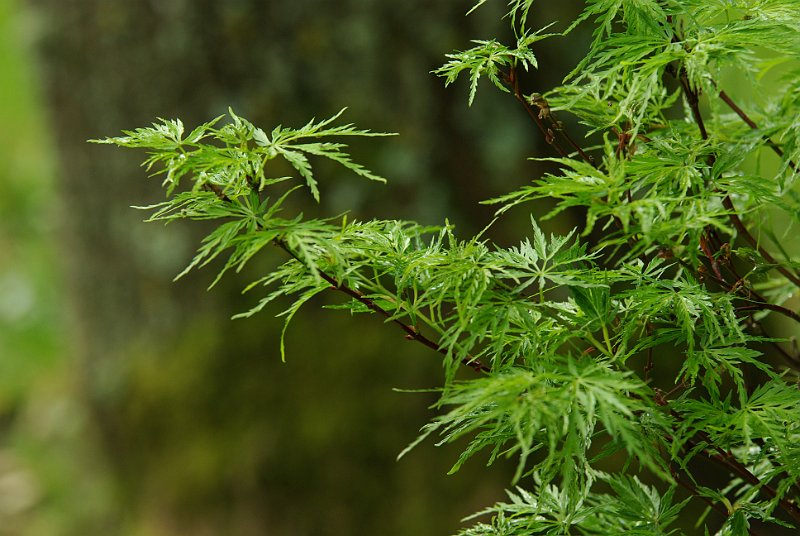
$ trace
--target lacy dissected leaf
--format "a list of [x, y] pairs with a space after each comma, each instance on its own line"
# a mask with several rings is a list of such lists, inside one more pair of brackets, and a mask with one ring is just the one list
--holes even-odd
[[494, 40], [478, 40], [472, 41], [476, 46], [464, 51], [446, 55], [451, 60], [435, 71], [436, 74], [445, 78], [445, 84], [449, 85], [455, 81], [463, 71], [469, 75], [470, 86], [468, 103], [471, 107], [477, 92], [478, 80], [485, 75], [495, 86], [503, 91], [508, 92], [509, 77], [510, 69], [522, 66], [525, 70], [538, 67], [538, 62], [530, 47], [536, 42], [557, 34], [547, 34], [541, 33], [545, 28], [537, 32], [528, 34], [522, 34], [517, 40], [516, 47], [510, 48]]
[[649, 445], [635, 415], [649, 410], [644, 396], [645, 386], [626, 373], [619, 372], [607, 364], [588, 359], [578, 361], [569, 359], [540, 363], [538, 370], [510, 369], [490, 377], [453, 384], [443, 395], [438, 406], [454, 408], [426, 426], [417, 442], [435, 432], [442, 436], [442, 444], [466, 435], [472, 436], [471, 442], [451, 471], [455, 471], [468, 459], [484, 449], [490, 452], [490, 462], [500, 455], [517, 454], [519, 458], [516, 479], [520, 478], [526, 470], [529, 457], [539, 451], [544, 460], [533, 463], [533, 470], [547, 483], [558, 477], [568, 482], [591, 480], [592, 471], [586, 452], [599, 432], [604, 432], [643, 464], [658, 472], [660, 464]]

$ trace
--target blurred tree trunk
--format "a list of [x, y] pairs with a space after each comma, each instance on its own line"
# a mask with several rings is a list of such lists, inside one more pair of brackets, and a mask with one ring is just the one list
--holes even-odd
[[[500, 13], [486, 7], [478, 19], [463, 17], [467, 4], [415, 0], [399, 4], [395, 2], [299, 0], [291, 2], [189, 0], [113, 2], [106, 0], [30, 0], [40, 22], [41, 70], [58, 150], [64, 232], [63, 256], [70, 286], [76, 360], [84, 396], [124, 503], [108, 521], [111, 527], [125, 518], [131, 531], [152, 534], [380, 534], [447, 533], [461, 517], [496, 499], [505, 475], [478, 476], [466, 471], [448, 479], [440, 478], [453, 460], [452, 450], [427, 450], [397, 465], [393, 458], [427, 419], [429, 399], [391, 393], [390, 387], [435, 386], [439, 380], [439, 360], [424, 349], [402, 344], [402, 336], [371, 318], [342, 318], [310, 309], [290, 332], [290, 364], [282, 367], [276, 357], [276, 322], [265, 315], [249, 321], [229, 321], [230, 315], [245, 308], [254, 298], [237, 296], [244, 279], [232, 279], [211, 293], [200, 292], [210, 281], [210, 271], [174, 284], [170, 280], [190, 258], [199, 236], [189, 227], [142, 225], [142, 215], [127, 207], [158, 201], [158, 184], [145, 181], [138, 163], [143, 156], [85, 143], [163, 117], [181, 117], [187, 125], [223, 113], [228, 105], [260, 125], [297, 124], [351, 106], [346, 119], [371, 129], [400, 130], [402, 138], [358, 148], [357, 156], [397, 182], [387, 190], [346, 178], [322, 185], [328, 214], [351, 208], [357, 216], [414, 217], [440, 224], [446, 215], [474, 229], [486, 225], [487, 213], [456, 212], [449, 204], [485, 198], [499, 190], [485, 180], [499, 169], [517, 181], [531, 170], [491, 164], [496, 155], [482, 133], [487, 124], [521, 150], [517, 160], [533, 152], [535, 135], [511, 101], [485, 88], [485, 103], [474, 107], [489, 123], [458, 123], [449, 118], [467, 107], [463, 89], [445, 91], [429, 71], [439, 65], [442, 54], [485, 35]], [[475, 36], [470, 24], [482, 25]]]

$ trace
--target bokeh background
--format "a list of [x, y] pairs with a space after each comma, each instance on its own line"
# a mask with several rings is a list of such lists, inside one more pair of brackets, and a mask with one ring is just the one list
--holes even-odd
[[[143, 214], [129, 207], [162, 200], [163, 191], [138, 165], [144, 155], [85, 142], [165, 118], [181, 117], [188, 126], [226, 112], [228, 106], [267, 130], [278, 124], [299, 126], [312, 117], [327, 117], [347, 105], [346, 119], [368, 129], [398, 132], [401, 136], [355, 144], [354, 156], [391, 180], [387, 186], [368, 183], [334, 168], [320, 168], [323, 203], [306, 207], [310, 214], [331, 215], [350, 209], [353, 218], [412, 218], [437, 225], [449, 218], [464, 237], [487, 225], [492, 210], [477, 203], [527, 181], [536, 170], [525, 158], [541, 151], [543, 142], [513, 98], [486, 87], [470, 110], [464, 82], [449, 88], [429, 72], [445, 62], [444, 53], [469, 46], [469, 39], [508, 36], [500, 1], [466, 17], [471, 2], [325, 0], [0, 0], [0, 535], [238, 535], [451, 534], [460, 526], [460, 519], [502, 498], [511, 469], [486, 470], [478, 459], [453, 477], [446, 474], [458, 451], [425, 444], [398, 462], [396, 456], [430, 417], [434, 396], [392, 390], [437, 387], [442, 379], [440, 357], [377, 320], [318, 308], [337, 299], [325, 296], [299, 316], [288, 333], [288, 363], [282, 364], [277, 353], [281, 321], [266, 313], [247, 320], [229, 320], [258, 299], [239, 292], [265, 266], [281, 260], [280, 252], [269, 253], [247, 273], [229, 277], [212, 292], [205, 292], [215, 267], [174, 282], [207, 227], [179, 224], [166, 227], [142, 223]], [[531, 74], [531, 91], [556, 84], [583, 49], [572, 40], [573, 49], [540, 48], [540, 63], [551, 67]], [[538, 18], [571, 20], [579, 1], [541, 3]], [[495, 241], [516, 240], [526, 213], [497, 224], [492, 231]]]

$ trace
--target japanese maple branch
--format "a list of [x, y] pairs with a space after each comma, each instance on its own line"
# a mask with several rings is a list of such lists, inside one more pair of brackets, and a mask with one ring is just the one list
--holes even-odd
[[[374, 300], [363, 293], [349, 286], [344, 281], [338, 281], [333, 277], [318, 269], [319, 276], [329, 283], [332, 289], [342, 292], [366, 306], [369, 310], [380, 314], [399, 326], [406, 334], [407, 339], [419, 342], [447, 357], [448, 352], [438, 344], [421, 333], [414, 327], [396, 318], [388, 311], [379, 305]], [[472, 356], [467, 356], [460, 362], [477, 372], [491, 372], [491, 369]], [[289, 246], [285, 241], [278, 238], [273, 241], [276, 245], [298, 262], [305, 265], [302, 260]]]
[[[724, 90], [719, 90], [719, 98], [728, 105], [750, 128], [755, 130], [758, 129], [757, 125], [727, 94]], [[778, 156], [783, 157], [784, 153], [778, 144], [774, 142], [771, 138], [764, 136], [764, 138], [768, 144]], [[787, 163], [791, 169], [797, 171], [797, 166], [793, 161], [789, 160]]]
[[738, 215], [732, 201], [727, 194], [723, 199], [723, 205], [729, 212], [729, 218], [739, 234], [743, 236], [752, 247], [757, 250], [762, 257], [777, 270], [795, 285], [800, 288], [800, 278], [778, 263], [770, 253], [759, 245], [757, 241], [744, 225]]
[[[744, 225], [739, 216], [729, 196], [725, 195], [723, 199], [723, 205], [729, 213], [729, 218], [739, 234], [745, 238], [762, 256], [766, 261], [774, 265], [779, 272], [800, 288], [800, 279], [778, 263], [765, 249], [760, 247], [757, 241]], [[697, 90], [693, 89], [690, 84], [685, 69], [679, 67], [680, 71], [677, 75], [703, 139], [709, 139], [699, 106], [699, 98]], [[756, 295], [760, 308], [776, 311], [800, 322], [800, 316], [795, 312], [783, 307], [770, 303], [763, 297]], [[775, 341], [771, 342], [787, 359], [794, 367], [797, 363], [797, 358], [789, 354]], [[742, 112], [746, 123], [751, 126], [755, 124]], [[732, 289], [725, 281], [718, 281], [725, 287]]]
[[[322, 271], [318, 270], [320, 277], [330, 284], [332, 289], [337, 290], [355, 299], [371, 310], [383, 316], [400, 327], [406, 334], [407, 340], [415, 340], [445, 356], [449, 355], [447, 350], [432, 340], [423, 335], [416, 327], [405, 323], [395, 317], [388, 311], [379, 306], [375, 301], [359, 291], [350, 287], [346, 283], [338, 281], [333, 277]], [[476, 358], [469, 355], [460, 361], [477, 372], [487, 373], [492, 370]], [[274, 243], [298, 262], [305, 265], [302, 260], [288, 245], [283, 239], [275, 239]]]
[[[681, 478], [674, 469], [670, 468], [670, 471], [675, 482], [688, 491], [692, 495], [699, 498], [711, 508], [717, 512], [725, 518], [729, 517], [727, 510], [720, 505], [714, 502], [709, 498], [701, 494], [697, 488], [692, 483]], [[748, 532], [753, 536], [760, 536], [752, 530], [748, 528]]]
[[[716, 275], [705, 271], [702, 276], [712, 280], [727, 291], [737, 295], [738, 298], [744, 301], [750, 301], [750, 304], [737, 307], [736, 310], [741, 311], [749, 311], [770, 310], [783, 315], [799, 323], [800, 323], [800, 314], [786, 307], [769, 302], [765, 297], [753, 290], [741, 284], [742, 279], [737, 276], [737, 283], [731, 285], [717, 270]], [[678, 263], [686, 269], [695, 274], [696, 277], [700, 278], [701, 274], [696, 271], [690, 264], [685, 261], [679, 259]], [[730, 265], [729, 261], [726, 266]]]
[[[778, 271], [798, 287], [800, 287], [800, 277], [793, 273], [776, 261], [772, 255], [765, 249], [761, 247], [755, 237], [748, 230], [739, 217], [736, 209], [729, 195], [726, 193], [722, 201], [724, 206], [728, 212], [729, 219], [738, 232], [768, 263], [773, 265]], [[691, 87], [688, 77], [684, 68], [679, 68], [678, 78], [683, 90], [703, 140], [708, 140], [708, 134], [699, 107], [699, 95], [697, 90]], [[748, 117], [747, 124], [755, 124]]]
[[[340, 282], [325, 272], [318, 270], [320, 277], [330, 284], [332, 289], [337, 290], [357, 300], [371, 310], [390, 320], [406, 332], [406, 339], [417, 341], [443, 355], [448, 356], [447, 350], [432, 340], [420, 333], [414, 326], [407, 324], [396, 318], [389, 312], [378, 305], [373, 300], [357, 290], [350, 287], [345, 282]], [[460, 361], [477, 372], [487, 373], [492, 370], [476, 358], [468, 355]], [[298, 262], [305, 266], [304, 262], [288, 245], [283, 239], [275, 239], [273, 243]], [[217, 185], [206, 183], [203, 188], [214, 193], [221, 200], [228, 203], [234, 203]]]
[[[532, 104], [524, 95], [519, 85], [519, 78], [516, 68], [512, 65], [507, 73], [503, 73], [503, 78], [516, 99], [520, 102], [528, 114], [534, 121], [544, 136], [546, 142], [552, 146], [562, 158], [566, 158], [570, 156], [557, 140], [555, 132], [559, 133], [571, 146], [582, 159], [593, 167], [598, 168], [594, 158], [578, 145], [565, 130], [563, 124], [554, 118], [546, 101], [542, 98]], [[632, 250], [636, 247], [638, 240], [634, 235], [627, 241]], [[620, 231], [624, 226], [617, 215], [611, 216]], [[647, 263], [646, 253], [643, 252], [640, 257]], [[544, 123], [544, 119], [548, 120], [550, 127]]]
[[[691, 438], [687, 439], [687, 444], [703, 456], [727, 469], [733, 474], [737, 475], [750, 484], [755, 486], [771, 499], [777, 499], [781, 508], [794, 520], [800, 522], [800, 507], [792, 500], [785, 497], [778, 498], [778, 493], [775, 488], [762, 481], [743, 464], [729, 451], [718, 446], [706, 431], [697, 431], [698, 435], [705, 445], [699, 445]], [[655, 400], [658, 405], [665, 406], [669, 404], [668, 395], [657, 393]], [[669, 409], [670, 414], [678, 421], [684, 421], [683, 416], [674, 409]]]
[[752, 310], [761, 310], [765, 309], [777, 312], [800, 323], [800, 314], [797, 313], [789, 309], [779, 305], [764, 301], [761, 301], [756, 304], [738, 307], [737, 310], [745, 311]]
[[[711, 508], [726, 518], [730, 517], [730, 512], [725, 508], [719, 504], [713, 501], [708, 497], [702, 494], [692, 482], [682, 479], [670, 463], [669, 468], [672, 477], [677, 484], [684, 488], [693, 496], [698, 498], [707, 504]], [[748, 533], [754, 536], [759, 536], [759, 534], [753, 529], [748, 526]], [[671, 437], [667, 436], [668, 441], [672, 441]]]
[[[564, 128], [563, 124], [556, 120], [544, 99], [540, 98], [538, 102], [531, 103], [524, 95], [519, 85], [519, 76], [516, 68], [512, 65], [509, 69], [508, 73], [504, 73], [504, 79], [515, 97], [523, 106], [528, 114], [538, 126], [544, 136], [547, 143], [554, 147], [562, 157], [567, 157], [568, 153], [556, 139], [556, 132], [571, 146], [584, 161], [596, 167], [594, 159], [579, 145], [569, 135]], [[550, 125], [544, 124], [546, 119]]]
[[[744, 480], [764, 492], [769, 498], [774, 499], [778, 498], [778, 493], [775, 488], [763, 482], [743, 464], [737, 460], [733, 454], [729, 451], [722, 449], [713, 442], [706, 432], [700, 432], [701, 438], [715, 450], [718, 454], [706, 454], [710, 459], [729, 469]], [[777, 500], [782, 509], [790, 515], [795, 521], [800, 522], [800, 508], [793, 500], [783, 497]]]
[[517, 71], [514, 66], [510, 66], [508, 73], [504, 73], [504, 79], [506, 83], [510, 88], [513, 95], [522, 105], [528, 114], [538, 127], [544, 136], [546, 142], [552, 146], [561, 157], [568, 158], [568, 153], [559, 143], [555, 138], [555, 134], [544, 122], [540, 112], [531, 105], [523, 94], [519, 86], [519, 79]]

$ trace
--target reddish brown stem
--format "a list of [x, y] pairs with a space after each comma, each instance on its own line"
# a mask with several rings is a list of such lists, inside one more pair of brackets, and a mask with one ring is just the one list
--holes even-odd
[[[406, 339], [415, 340], [441, 354], [449, 357], [449, 352], [434, 341], [426, 337], [414, 326], [407, 324], [396, 318], [389, 312], [378, 305], [373, 300], [357, 290], [350, 287], [345, 283], [339, 281], [322, 271], [318, 271], [319, 275], [335, 289], [357, 300], [371, 310], [383, 316], [400, 327], [406, 334]], [[488, 373], [492, 370], [476, 358], [469, 355], [462, 359], [461, 363], [480, 373]], [[274, 243], [297, 261], [304, 265], [302, 260], [293, 252], [283, 240], [277, 239]]]
[[[556, 120], [543, 98], [540, 104], [536, 103], [532, 105], [522, 92], [519, 85], [519, 78], [516, 69], [512, 66], [505, 78], [515, 97], [523, 106], [528, 114], [538, 126], [544, 136], [547, 143], [553, 146], [556, 151], [563, 157], [567, 157], [568, 153], [556, 139], [556, 133], [562, 137], [581, 157], [586, 162], [596, 167], [594, 159], [579, 146], [565, 130], [563, 124]], [[544, 119], [548, 121], [549, 125], [545, 124]]]
[[[772, 499], [776, 499], [778, 496], [777, 490], [768, 484], [764, 483], [743, 464], [737, 460], [731, 452], [722, 449], [714, 444], [705, 432], [701, 432], [700, 435], [702, 439], [710, 445], [717, 451], [717, 455], [711, 455], [710, 458], [720, 464], [727, 468], [747, 482], [759, 488], [766, 495]], [[781, 507], [795, 522], [800, 522], [800, 509], [794, 501], [786, 498], [782, 498], [778, 500]]]
[[[741, 221], [730, 197], [727, 194], [723, 199], [723, 205], [729, 212], [729, 218], [739, 234], [769, 263], [774, 265], [777, 270], [794, 284], [800, 288], [800, 277], [790, 271], [778, 263], [767, 250], [760, 246], [758, 242]], [[698, 126], [703, 140], [707, 140], [708, 136], [699, 107], [699, 99], [697, 90], [691, 87], [690, 83], [684, 69], [680, 69], [679, 80], [693, 115]], [[756, 124], [750, 120], [737, 105], [734, 110], [740, 110], [743, 117], [747, 117], [746, 121], [751, 127]], [[720, 92], [721, 95], [725, 92]]]
[[514, 96], [523, 106], [528, 114], [535, 123], [544, 136], [546, 142], [552, 146], [560, 156], [564, 158], [568, 157], [568, 153], [559, 143], [554, 134], [553, 130], [546, 125], [540, 116], [540, 112], [531, 105], [523, 94], [520, 89], [518, 76], [515, 68], [511, 67], [506, 77], [506, 81], [510, 87]]
[[[723, 89], [719, 93], [719, 98], [728, 105], [751, 129], [758, 129], [757, 125], [730, 97]], [[766, 140], [771, 149], [779, 156], [783, 158], [784, 154], [783, 150], [772, 140], [765, 137]], [[796, 163], [788, 160], [788, 165], [792, 170], [797, 171]]]
[[800, 323], [800, 314], [782, 306], [764, 301], [755, 304], [737, 307], [737, 310], [744, 311], [756, 311], [765, 309], [777, 312]]
[[[757, 125], [727, 94], [723, 89], [719, 92], [719, 96], [746, 124], [752, 129], [758, 129]], [[783, 154], [779, 147], [775, 147], [779, 155], [782, 156]]]
[[[406, 339], [415, 340], [441, 354], [449, 357], [448, 351], [432, 340], [423, 335], [413, 326], [405, 323], [396, 318], [390, 313], [378, 305], [371, 299], [359, 291], [351, 288], [343, 282], [339, 282], [334, 278], [326, 273], [318, 270], [319, 275], [335, 289], [344, 293], [360, 302], [371, 310], [389, 319], [406, 332]], [[492, 370], [476, 358], [468, 355], [460, 361], [465, 365], [480, 373], [488, 373]], [[206, 183], [203, 188], [216, 194], [219, 199], [229, 203], [233, 202], [229, 197], [225, 195], [219, 187]], [[273, 242], [298, 262], [304, 264], [302, 260], [289, 248], [285, 241], [277, 239]]]
[[774, 265], [775, 269], [777, 270], [795, 285], [800, 287], [800, 277], [790, 271], [778, 263], [770, 253], [758, 244], [758, 242], [755, 238], [747, 229], [739, 217], [734, 205], [729, 196], [723, 197], [723, 205], [729, 212], [729, 218], [739, 234], [744, 237], [747, 242], [770, 264]]
[[700, 131], [701, 136], [703, 140], [708, 140], [708, 135], [699, 107], [699, 95], [697, 90], [691, 87], [691, 84], [684, 68], [680, 68], [678, 78], [697, 125]]

